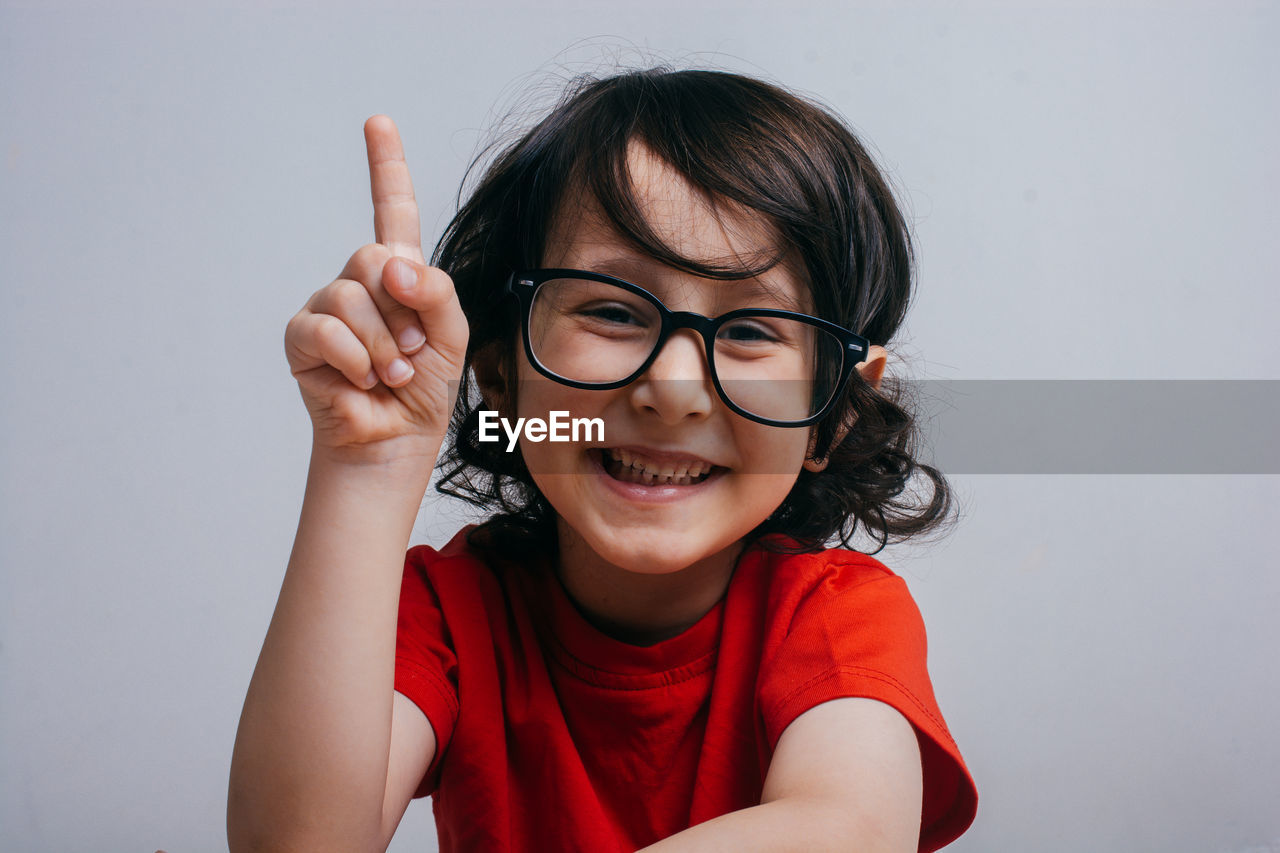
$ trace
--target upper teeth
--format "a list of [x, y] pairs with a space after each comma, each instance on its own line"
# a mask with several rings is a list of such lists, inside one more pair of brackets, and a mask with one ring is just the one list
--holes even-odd
[[657, 477], [668, 478], [697, 477], [709, 471], [713, 465], [706, 462], [694, 460], [675, 462], [659, 462], [645, 459], [625, 449], [611, 448], [606, 450], [611, 458], [640, 473], [647, 473]]

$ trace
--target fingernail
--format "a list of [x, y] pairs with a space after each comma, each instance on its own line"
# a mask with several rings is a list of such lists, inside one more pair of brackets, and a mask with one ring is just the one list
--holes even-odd
[[401, 279], [401, 287], [405, 289], [412, 288], [417, 283], [417, 274], [415, 269], [407, 262], [398, 258], [395, 265], [397, 277]]
[[412, 351], [421, 345], [425, 340], [424, 334], [415, 326], [408, 326], [399, 333], [398, 342], [401, 349], [407, 352]]
[[364, 382], [366, 389], [370, 389], [378, 384], [378, 377], [375, 370], [371, 369], [366, 377]]
[[397, 357], [389, 366], [387, 370], [388, 376], [391, 382], [400, 382], [412, 375], [413, 370], [410, 364], [403, 359]]

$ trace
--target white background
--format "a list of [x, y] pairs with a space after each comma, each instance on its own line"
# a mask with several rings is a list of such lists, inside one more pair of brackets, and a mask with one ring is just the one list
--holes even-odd
[[[864, 134], [901, 190], [918, 238], [921, 290], [894, 369], [922, 378], [1277, 379], [1280, 12], [1274, 3], [903, 4], [634, 2], [606, 4], [404, 3], [358, 11], [317, 4], [240, 5], [3, 3], [0, 7], [0, 413], [0, 849], [7, 851], [202, 851], [223, 848], [226, 781], [238, 715], [291, 547], [309, 457], [309, 422], [282, 353], [285, 322], [373, 234], [360, 123], [376, 111], [393, 115], [403, 134], [430, 245], [448, 220], [462, 173], [500, 108], [531, 85], [550, 92], [567, 72], [655, 57], [757, 73], [823, 98]], [[956, 476], [965, 518], [949, 539], [881, 553], [908, 581], [926, 616], [936, 694], [981, 790], [979, 819], [953, 851], [1274, 851], [1280, 848], [1280, 562], [1275, 533], [1280, 482], [1276, 476]], [[429, 802], [413, 803], [392, 850], [434, 850]], [[413, 541], [443, 542], [457, 525], [429, 495]], [[1231, 423], [1204, 439], [1230, 441]]]

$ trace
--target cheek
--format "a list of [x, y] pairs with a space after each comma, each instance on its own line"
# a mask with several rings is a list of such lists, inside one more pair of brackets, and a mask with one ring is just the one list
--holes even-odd
[[747, 450], [742, 471], [749, 474], [738, 480], [738, 511], [750, 528], [761, 522], [781, 505], [796, 483], [807, 455], [808, 431], [804, 429], [761, 428], [740, 433], [735, 438], [740, 448]]
[[552, 410], [569, 411], [572, 416], [577, 409], [582, 409], [590, 405], [593, 399], [592, 394], [600, 394], [572, 388], [549, 379], [540, 373], [530, 364], [524, 351], [522, 342], [518, 342], [516, 353], [516, 397], [515, 416], [524, 418], [535, 417], [546, 419]]
[[807, 429], [781, 428], [765, 428], [761, 431], [740, 439], [744, 446], [750, 448], [752, 453], [751, 468], [762, 473], [774, 475], [797, 476], [807, 456], [809, 440]]

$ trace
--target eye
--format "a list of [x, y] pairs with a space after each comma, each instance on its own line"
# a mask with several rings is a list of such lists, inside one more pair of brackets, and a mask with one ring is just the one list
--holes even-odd
[[729, 342], [740, 344], [759, 344], [777, 342], [778, 337], [771, 328], [758, 319], [740, 319], [724, 325], [716, 337]]
[[580, 307], [576, 312], [582, 317], [602, 323], [624, 325], [639, 325], [644, 321], [629, 307], [620, 303], [597, 303]]

